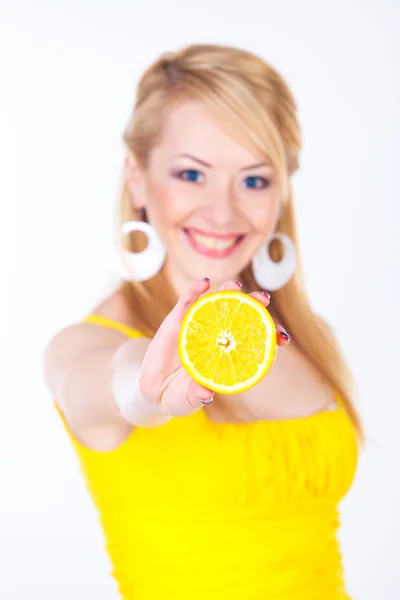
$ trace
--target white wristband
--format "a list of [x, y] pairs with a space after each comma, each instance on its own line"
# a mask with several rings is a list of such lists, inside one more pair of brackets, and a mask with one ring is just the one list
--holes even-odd
[[170, 416], [163, 414], [160, 405], [152, 404], [145, 400], [142, 395], [139, 388], [139, 371], [129, 365], [119, 365], [115, 370], [112, 381], [112, 391], [115, 403], [122, 416], [131, 424], [142, 427], [155, 427], [163, 424], [170, 420]]

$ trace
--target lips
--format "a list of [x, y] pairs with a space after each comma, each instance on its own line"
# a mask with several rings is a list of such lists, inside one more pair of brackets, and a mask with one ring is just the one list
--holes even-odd
[[197, 252], [203, 255], [216, 258], [223, 258], [229, 256], [235, 252], [247, 235], [239, 233], [219, 234], [215, 234], [206, 232], [193, 228], [184, 228], [183, 231], [192, 248]]

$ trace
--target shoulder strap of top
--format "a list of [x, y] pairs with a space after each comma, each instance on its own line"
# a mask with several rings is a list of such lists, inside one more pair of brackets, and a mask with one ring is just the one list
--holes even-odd
[[83, 318], [82, 322], [88, 323], [92, 323], [120, 331], [126, 335], [131, 338], [143, 337], [145, 335], [138, 330], [109, 318], [101, 315], [91, 314]]

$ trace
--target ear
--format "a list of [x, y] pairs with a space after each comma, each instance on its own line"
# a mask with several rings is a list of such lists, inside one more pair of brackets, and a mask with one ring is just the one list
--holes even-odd
[[144, 172], [135, 159], [131, 152], [127, 151], [124, 166], [126, 182], [129, 190], [133, 207], [138, 210], [146, 206], [146, 193], [145, 176]]

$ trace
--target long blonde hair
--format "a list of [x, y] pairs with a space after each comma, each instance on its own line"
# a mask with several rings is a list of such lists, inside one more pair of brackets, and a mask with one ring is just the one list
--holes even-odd
[[[298, 249], [290, 176], [297, 170], [301, 139], [296, 103], [286, 83], [274, 68], [258, 57], [248, 52], [231, 47], [212, 45], [191, 45], [177, 52], [164, 54], [147, 69], [139, 81], [135, 106], [124, 135], [124, 141], [128, 150], [142, 167], [146, 167], [152, 149], [160, 139], [166, 112], [172, 103], [193, 99], [200, 101], [237, 141], [256, 151], [272, 162], [281, 190], [283, 210], [277, 230], [290, 236]], [[304, 289], [299, 257], [295, 273], [288, 285], [272, 294], [271, 308], [281, 324], [290, 332], [297, 345], [319, 371], [327, 382], [340, 394], [346, 409], [361, 439], [363, 435], [361, 423], [352, 399], [354, 393], [351, 375], [332, 332], [325, 322], [314, 313]], [[154, 335], [162, 321], [175, 304], [177, 298], [162, 269], [155, 277], [143, 282], [130, 281], [121, 283], [120, 288], [126, 299], [132, 318], [132, 324], [150, 336]], [[118, 241], [119, 249], [140, 250], [137, 239], [122, 238], [122, 223], [132, 220], [142, 220], [133, 205], [124, 175], [119, 206]], [[240, 275], [246, 292], [260, 288], [255, 281], [250, 263]], [[278, 261], [282, 254], [279, 246], [272, 246], [271, 257]]]

